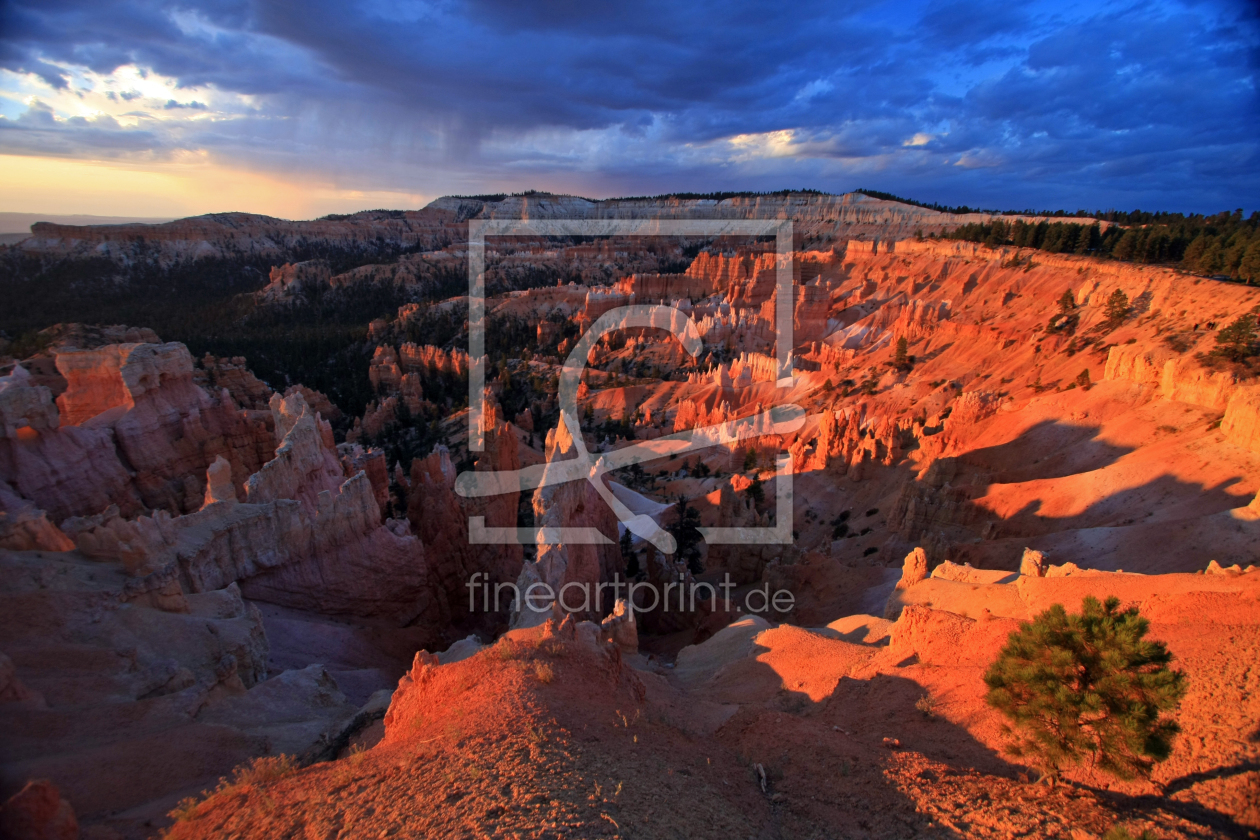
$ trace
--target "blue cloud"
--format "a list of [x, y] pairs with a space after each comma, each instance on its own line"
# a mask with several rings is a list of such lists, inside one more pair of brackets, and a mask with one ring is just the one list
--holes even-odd
[[[802, 0], [787, 6], [748, 0], [623, 3], [361, 0], [353, 8], [326, 0], [205, 0], [193, 4], [16, 0], [0, 7], [0, 67], [37, 76], [53, 89], [66, 90], [76, 66], [104, 74], [131, 64], [174, 79], [188, 92], [148, 106], [173, 111], [205, 108], [202, 87], [253, 96], [254, 111], [234, 120], [118, 129], [59, 120], [35, 129], [0, 123], [0, 151], [29, 153], [31, 130], [61, 154], [97, 154], [104, 144], [124, 154], [198, 148], [272, 169], [329, 169], [368, 188], [407, 183], [424, 191], [477, 191], [530, 186], [595, 194], [800, 185], [840, 191], [864, 184], [931, 200], [992, 206], [1131, 206], [1201, 210], [1256, 205], [1260, 195], [1259, 18], [1244, 0], [1158, 0], [1147, 4], [988, 0], [865, 4]], [[791, 139], [764, 146], [731, 138], [774, 134]]]

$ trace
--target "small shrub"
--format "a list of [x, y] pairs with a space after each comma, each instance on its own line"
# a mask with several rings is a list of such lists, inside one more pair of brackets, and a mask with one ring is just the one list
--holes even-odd
[[1139, 835], [1134, 835], [1121, 826], [1117, 825], [1103, 835], [1103, 840], [1157, 840], [1157, 836], [1148, 830], [1143, 830]]
[[297, 770], [297, 758], [281, 754], [281, 756], [262, 756], [233, 770], [231, 783], [224, 780], [219, 781], [219, 790], [224, 791], [243, 785], [265, 785], [290, 775]]
[[168, 816], [176, 822], [183, 822], [191, 819], [196, 816], [198, 807], [201, 801], [195, 797], [187, 797], [180, 800], [177, 804], [174, 809], [168, 812]]
[[1074, 381], [1077, 386], [1087, 390], [1091, 387], [1091, 381], [1089, 371], [1088, 369], [1083, 369], [1078, 375]]
[[534, 673], [536, 678], [543, 684], [550, 684], [554, 679], [555, 675], [553, 667], [549, 663], [543, 662], [536, 662], [534, 666]]
[[182, 798], [168, 815], [178, 823], [196, 817], [200, 806], [214, 799], [232, 794], [245, 787], [271, 783], [291, 774], [298, 769], [297, 758], [282, 754], [278, 756], [265, 756], [256, 758], [234, 769], [231, 778], [221, 778], [214, 792], [203, 791], [203, 799], [199, 800], [195, 797]]
[[1090, 765], [1121, 779], [1148, 776], [1154, 764], [1167, 758], [1179, 727], [1175, 721], [1161, 713], [1175, 709], [1186, 691], [1186, 675], [1169, 667], [1172, 657], [1164, 644], [1144, 639], [1150, 625], [1134, 608], [1121, 612], [1118, 599], [1112, 596], [1104, 603], [1086, 596], [1080, 614], [1069, 614], [1057, 603], [1010, 635], [1001, 653], [985, 675], [986, 701], [1009, 720], [1005, 732], [1013, 738], [1007, 748], [1010, 754], [1030, 758], [1042, 768], [1044, 778], [1053, 781], [1065, 766], [1090, 761]]
[[915, 708], [923, 714], [926, 718], [931, 719], [935, 718], [936, 714], [936, 700], [934, 696], [929, 693], [926, 693], [918, 699], [915, 704]]

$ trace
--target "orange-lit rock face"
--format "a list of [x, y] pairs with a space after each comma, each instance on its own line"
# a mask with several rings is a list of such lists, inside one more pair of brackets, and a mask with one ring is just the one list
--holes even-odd
[[58, 354], [58, 369], [67, 382], [67, 389], [56, 401], [65, 426], [75, 426], [115, 407], [130, 408], [134, 403], [124, 381], [121, 370], [127, 354], [138, 345], [114, 345], [94, 350], [75, 351]]
[[[635, 416], [640, 440], [726, 421], [780, 401], [803, 403], [814, 418], [795, 438], [759, 441], [706, 459], [710, 469], [737, 470], [752, 448], [763, 471], [780, 445], [799, 473], [796, 526], [801, 544], [847, 562], [892, 565], [921, 543], [933, 564], [948, 557], [1016, 569], [1027, 546], [1091, 553], [1094, 565], [1171, 570], [1193, 568], [1172, 532], [1190, 526], [1221, 556], [1242, 562], [1254, 527], [1240, 514], [1260, 487], [1260, 465], [1254, 461], [1254, 403], [1246, 371], [1196, 358], [1214, 350], [1214, 328], [1260, 302], [1254, 290], [1149, 267], [943, 241], [850, 244], [843, 254], [798, 254], [794, 326], [816, 331], [808, 342], [796, 340], [796, 386], [776, 394], [774, 349], [721, 353], [667, 382], [625, 384], [590, 378], [580, 402], [593, 408], [595, 421]], [[665, 371], [690, 362], [647, 334], [598, 349], [591, 361], [606, 370], [640, 372], [651, 364]], [[765, 255], [700, 254], [688, 273], [720, 278], [715, 293], [737, 299], [772, 262]], [[771, 297], [759, 307], [691, 303], [705, 336], [752, 335], [745, 323], [764, 324]], [[1118, 288], [1132, 301], [1128, 317], [1113, 326], [1106, 323], [1104, 300]], [[1065, 292], [1071, 292], [1077, 321], [1074, 331], [1047, 330]], [[714, 487], [690, 479], [658, 484], [657, 493], [707, 497]], [[904, 370], [891, 365], [903, 337], [908, 347]], [[854, 516], [844, 527], [830, 521], [848, 509]]]
[[197, 510], [203, 502], [205, 469], [221, 454], [232, 464], [233, 480], [239, 486], [270, 457], [270, 432], [261, 421], [249, 419], [228, 397], [214, 399], [194, 384], [192, 358], [181, 343], [160, 344], [108, 345], [101, 348], [57, 354], [58, 365], [69, 386], [58, 402], [65, 426], [90, 426], [97, 429], [111, 428], [119, 451], [136, 473], [132, 484], [146, 507], [182, 511]]
[[376, 350], [369, 369], [369, 379], [375, 389], [388, 388], [396, 391], [400, 387], [402, 374], [399, 368], [397, 355], [392, 347], [380, 346]]
[[1230, 442], [1252, 452], [1260, 452], [1260, 390], [1255, 386], [1236, 388], [1229, 398], [1225, 414], [1221, 422], [1221, 430]]
[[405, 343], [400, 347], [399, 362], [404, 369], [411, 372], [432, 370], [466, 376], [468, 369], [468, 354], [458, 348], [448, 351], [429, 345], [418, 345], [411, 343]]
[[113, 503], [130, 512], [137, 512], [141, 506], [126, 469], [116, 456], [111, 435], [107, 429], [61, 428], [59, 414], [47, 387], [30, 384], [34, 381], [20, 369], [0, 380], [0, 480], [56, 521], [72, 515], [98, 512]]

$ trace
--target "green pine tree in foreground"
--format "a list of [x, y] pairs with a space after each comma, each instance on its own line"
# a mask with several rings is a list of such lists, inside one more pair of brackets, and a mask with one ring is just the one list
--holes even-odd
[[1093, 597], [1084, 598], [1081, 614], [1069, 614], [1057, 603], [1010, 635], [998, 658], [985, 674], [986, 701], [1009, 719], [1005, 731], [1012, 737], [1008, 753], [1034, 760], [1051, 784], [1065, 767], [1086, 762], [1121, 779], [1148, 778], [1154, 764], [1167, 758], [1179, 726], [1162, 712], [1175, 710], [1186, 690], [1185, 674], [1169, 668], [1172, 657], [1163, 643], [1145, 640], [1150, 623], [1133, 608], [1120, 612], [1118, 599], [1112, 596], [1103, 604]]

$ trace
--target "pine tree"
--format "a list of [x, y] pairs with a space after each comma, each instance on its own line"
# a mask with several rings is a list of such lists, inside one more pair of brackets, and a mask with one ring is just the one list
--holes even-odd
[[911, 366], [908, 353], [908, 340], [903, 336], [897, 340], [893, 364], [896, 369], [904, 371], [909, 370]]
[[1200, 233], [1191, 241], [1184, 251], [1182, 261], [1182, 267], [1191, 271], [1199, 271], [1198, 262], [1206, 249], [1212, 237], [1208, 234]]
[[1063, 223], [1063, 228], [1062, 237], [1056, 250], [1062, 253], [1071, 253], [1075, 251], [1079, 235], [1086, 229], [1083, 226], [1069, 223]]
[[620, 550], [625, 565], [627, 578], [633, 579], [638, 575], [640, 571], [637, 553], [633, 548], [633, 537], [628, 527], [620, 538]]
[[1260, 284], [1260, 238], [1253, 238], [1244, 252], [1239, 265], [1238, 278], [1245, 281], [1250, 285]]
[[1050, 225], [1047, 230], [1044, 241], [1038, 246], [1043, 250], [1054, 253], [1059, 251], [1063, 241], [1066, 225], [1057, 222]]
[[1212, 275], [1221, 270], [1224, 254], [1220, 238], [1210, 236], [1208, 246], [1198, 260], [1197, 269], [1200, 274]]
[[1113, 248], [1112, 255], [1119, 260], [1127, 261], [1133, 258], [1137, 243], [1137, 235], [1134, 230], [1130, 229], [1125, 231]]
[[703, 571], [700, 561], [700, 554], [698, 546], [701, 536], [699, 529], [700, 521], [700, 514], [695, 508], [688, 505], [686, 499], [679, 495], [674, 506], [675, 514], [674, 522], [665, 529], [673, 536], [676, 543], [675, 555], [686, 560], [689, 569], [694, 575]]
[[1072, 312], [1076, 309], [1076, 303], [1074, 293], [1069, 289], [1062, 294], [1058, 300], [1058, 305], [1060, 313], [1064, 314], [1068, 314]]
[[1081, 226], [1080, 232], [1075, 251], [1078, 254], [1087, 254], [1098, 248], [1101, 239], [1100, 226], [1096, 223], [1090, 227]]
[[1044, 777], [1052, 782], [1065, 767], [1089, 760], [1092, 766], [1122, 779], [1148, 777], [1154, 764], [1167, 758], [1179, 725], [1162, 713], [1174, 710], [1187, 690], [1185, 674], [1169, 668], [1172, 657], [1163, 643], [1145, 640], [1150, 623], [1134, 608], [1121, 612], [1118, 598], [1111, 597], [1102, 605], [1093, 597], [1084, 598], [1081, 614], [1069, 614], [1057, 603], [1010, 635], [1005, 646], [985, 675], [986, 701], [1008, 719], [1009, 754], [1030, 758], [1042, 768]]
[[1216, 353], [1239, 363], [1256, 352], [1257, 330], [1257, 320], [1255, 314], [1249, 313], [1239, 317], [1229, 325], [1218, 332], [1216, 338], [1217, 349]]
[[1006, 225], [1000, 221], [994, 221], [989, 234], [986, 238], [984, 244], [990, 247], [999, 247], [1007, 243], [1007, 232]]
[[749, 486], [745, 491], [755, 504], [761, 504], [764, 500], [764, 487], [758, 475], [754, 475]]
[[1012, 230], [1012, 242], [1017, 248], [1026, 246], [1031, 238], [1033, 227], [1021, 220], [1017, 220], [1014, 224]]
[[1128, 296], [1118, 287], [1108, 298], [1105, 307], [1105, 313], [1107, 320], [1112, 327], [1117, 326], [1128, 317], [1130, 306]]

